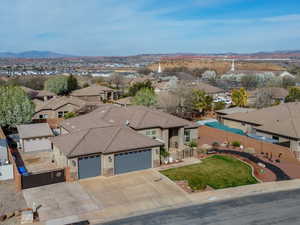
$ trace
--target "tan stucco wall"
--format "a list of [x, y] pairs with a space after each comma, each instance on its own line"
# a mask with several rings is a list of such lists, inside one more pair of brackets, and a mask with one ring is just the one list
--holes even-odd
[[67, 167], [68, 165], [68, 161], [66, 156], [60, 152], [60, 151], [57, 147], [53, 145], [53, 152], [54, 160], [57, 166], [62, 167]]
[[114, 175], [114, 154], [109, 154], [107, 155], [102, 155], [102, 175], [105, 176], [110, 176]]
[[75, 105], [71, 104], [67, 104], [55, 110], [43, 110], [38, 112], [34, 114], [33, 119], [39, 119], [40, 114], [41, 115], [48, 114], [48, 117], [49, 119], [58, 118], [58, 112], [63, 111], [71, 112], [75, 112], [75, 111], [79, 110], [79, 107]]

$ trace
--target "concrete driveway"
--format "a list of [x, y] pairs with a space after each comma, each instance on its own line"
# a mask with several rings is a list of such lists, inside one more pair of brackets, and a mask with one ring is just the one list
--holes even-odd
[[179, 204], [191, 202], [186, 193], [175, 184], [155, 170], [147, 170], [110, 177], [99, 177], [82, 180], [72, 183], [61, 183], [24, 190], [24, 196], [29, 207], [31, 207], [33, 202], [43, 205], [39, 211], [41, 221], [43, 221], [66, 217], [82, 219], [89, 219], [91, 222], [111, 219], [143, 212], [147, 212], [156, 209], [165, 208]]
[[101, 177], [93, 179], [83, 180], [80, 181], [81, 186], [85, 189], [90, 196], [93, 196], [95, 200], [103, 206], [103, 210], [86, 216], [86, 218], [92, 218], [96, 221], [100, 219], [106, 220], [109, 219], [137, 213], [145, 212], [160, 208], [164, 208], [178, 204], [186, 203], [190, 201], [186, 193], [174, 183], [155, 170], [146, 170], [110, 177]]
[[79, 183], [60, 183], [33, 188], [23, 190], [23, 194], [28, 206], [28, 207], [32, 207], [34, 202], [37, 206], [41, 204], [41, 208], [38, 210], [41, 221], [51, 220], [56, 218], [60, 218], [83, 214], [89, 212], [103, 209], [100, 203], [93, 200], [91, 196], [88, 195]]

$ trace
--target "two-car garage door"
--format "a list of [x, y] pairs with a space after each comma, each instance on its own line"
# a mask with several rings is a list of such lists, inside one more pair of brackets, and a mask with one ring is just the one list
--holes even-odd
[[[114, 155], [114, 174], [119, 174], [124, 173], [151, 168], [152, 166], [152, 149], [145, 149], [147, 150], [142, 150], [130, 152], [120, 153]], [[78, 159], [78, 173], [79, 179], [82, 179], [92, 177], [101, 176], [101, 155], [94, 155], [96, 156], [82, 157]]]
[[147, 169], [152, 167], [152, 153], [151, 149], [146, 149], [148, 150], [143, 150], [131, 152], [127, 152], [118, 154], [115, 154], [114, 160], [115, 174], [119, 174], [134, 171], [140, 170]]

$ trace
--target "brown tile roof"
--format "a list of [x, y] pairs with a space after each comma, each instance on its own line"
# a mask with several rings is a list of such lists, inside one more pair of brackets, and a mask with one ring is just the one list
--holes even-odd
[[56, 94], [46, 90], [35, 90], [22, 86], [21, 88], [32, 98], [36, 98], [40, 97], [41, 99], [41, 97], [50, 96], [50, 97], [52, 96], [56, 96]]
[[191, 84], [191, 87], [195, 89], [201, 90], [207, 93], [208, 94], [213, 94], [225, 92], [226, 91], [222, 89], [202, 82], [198, 82], [194, 84]]
[[53, 136], [53, 134], [48, 124], [49, 123], [36, 123], [34, 124], [29, 124], [17, 125], [17, 128], [20, 138], [29, 138], [44, 137]]
[[55, 110], [67, 104], [71, 104], [76, 106], [80, 108], [84, 107], [87, 103], [84, 101], [78, 98], [74, 97], [68, 97], [65, 96], [61, 97], [57, 97], [50, 99], [50, 100], [43, 103], [36, 101], [33, 102], [36, 104], [36, 108], [35, 111], [37, 112], [43, 110]]
[[[155, 147], [162, 146], [163, 143], [143, 135], [136, 132], [130, 128], [125, 126], [107, 126], [109, 127], [92, 128], [69, 134], [55, 137], [50, 139], [54, 145], [58, 147], [67, 157], [73, 157], [87, 155], [97, 153], [110, 153], [126, 151], [130, 150], [150, 148]], [[100, 146], [99, 141], [102, 141]]]
[[114, 90], [108, 87], [103, 86], [99, 85], [92, 85], [92, 86], [77, 90], [73, 91], [70, 95], [75, 96], [95, 96], [99, 95], [104, 92], [109, 91], [114, 91]]
[[110, 105], [106, 104], [101, 106], [94, 111], [88, 114], [74, 118], [66, 120], [62, 122], [62, 126], [71, 132], [73, 130], [78, 130], [95, 127], [106, 126], [107, 124], [114, 125], [123, 125], [128, 122], [130, 127], [134, 129], [142, 129], [159, 127], [163, 128], [180, 127], [188, 126], [190, 122], [186, 120], [177, 117], [157, 110], [153, 110], [146, 107], [140, 106], [135, 106], [121, 107], [114, 105]]
[[278, 120], [270, 122], [267, 123], [262, 126], [257, 127], [257, 130], [260, 131], [264, 131], [268, 133], [277, 134], [282, 136], [289, 137], [296, 139], [300, 139], [300, 115], [299, 117], [293, 118], [288, 118], [285, 120]]
[[243, 113], [237, 113], [225, 116], [222, 118], [227, 119], [234, 120], [252, 124], [258, 125], [257, 129], [271, 132], [287, 136], [296, 138], [300, 138], [300, 103], [286, 103], [275, 106], [262, 109], [251, 112]]

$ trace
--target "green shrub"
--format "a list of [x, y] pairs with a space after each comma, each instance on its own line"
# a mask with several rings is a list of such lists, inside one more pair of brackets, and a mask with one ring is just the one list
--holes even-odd
[[231, 143], [233, 147], [240, 147], [241, 146], [241, 142], [237, 141], [234, 141]]
[[160, 155], [165, 158], [169, 157], [170, 155], [171, 154], [167, 151], [166, 150], [165, 148], [161, 148], [160, 151]]
[[195, 140], [191, 140], [188, 145], [189, 147], [193, 148], [197, 147], [197, 142]]

